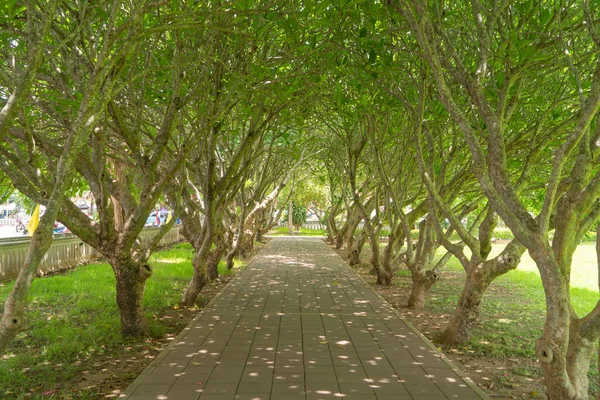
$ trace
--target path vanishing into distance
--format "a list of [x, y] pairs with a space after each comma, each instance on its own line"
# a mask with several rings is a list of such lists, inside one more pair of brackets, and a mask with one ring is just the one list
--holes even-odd
[[124, 396], [130, 399], [279, 400], [344, 399], [348, 400], [457, 399], [487, 399], [486, 395], [436, 351], [435, 347], [414, 328], [401, 319], [391, 306], [376, 293], [334, 252], [320, 238], [273, 238], [254, 258], [190, 324], [126, 391]]

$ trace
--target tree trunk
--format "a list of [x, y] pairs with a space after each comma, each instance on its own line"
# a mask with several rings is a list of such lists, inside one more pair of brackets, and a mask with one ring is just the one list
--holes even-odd
[[457, 306], [442, 336], [441, 343], [448, 345], [466, 343], [470, 338], [471, 331], [476, 321], [479, 314], [484, 294], [488, 284], [486, 281], [482, 266], [473, 265], [469, 270], [462, 293]]
[[372, 225], [369, 220], [367, 223], [366, 221], [367, 228], [369, 232], [369, 237], [371, 249], [371, 264], [376, 273], [377, 277], [377, 284], [385, 286], [391, 285], [393, 277], [392, 271], [387, 271], [383, 269], [380, 263], [379, 236], [378, 235], [379, 229], [373, 229]]
[[231, 270], [233, 268], [234, 264], [234, 259], [237, 255], [238, 251], [237, 250], [237, 246], [234, 246], [228, 253], [226, 257], [226, 266], [228, 270]]
[[348, 262], [350, 266], [355, 266], [360, 264], [360, 256], [366, 240], [366, 232], [363, 230], [356, 240], [355, 240], [350, 248], [348, 248], [348, 252], [347, 256], [349, 261]]
[[338, 232], [335, 238], [335, 249], [341, 249], [343, 245], [345, 234], [348, 228], [349, 222], [350, 221], [346, 221], [342, 227]]
[[338, 232], [336, 224], [335, 217], [340, 213], [338, 212], [339, 206], [334, 206], [328, 216], [327, 221], [326, 229], [328, 235], [326, 240], [328, 244], [332, 244], [335, 242]]
[[147, 264], [139, 264], [135, 262], [129, 257], [111, 259], [111, 263], [116, 279], [116, 299], [119, 307], [121, 319], [121, 329], [124, 336], [135, 337], [146, 336], [149, 332], [149, 328], [143, 308], [143, 300], [146, 280], [152, 275], [152, 268]]
[[335, 240], [335, 248], [338, 249], [342, 248], [345, 239], [349, 230], [358, 216], [356, 210], [348, 211], [346, 220], [342, 226], [338, 231]]
[[393, 247], [395, 244], [395, 237], [392, 230], [389, 236], [387, 245], [384, 249], [383, 253], [382, 262], [382, 268], [388, 272], [393, 273], [393, 268], [392, 264], [393, 256]]
[[261, 233], [261, 237], [268, 232], [276, 225], [277, 225], [281, 212], [281, 210], [276, 210], [275, 215], [271, 215], [274, 214], [271, 212], [266, 226], [262, 229]]
[[221, 260], [224, 250], [217, 249], [213, 249], [210, 254], [208, 258], [207, 263], [208, 278], [211, 280], [217, 279], [219, 275], [218, 268], [219, 263]]
[[26, 298], [32, 281], [45, 254], [52, 243], [52, 232], [54, 221], [50, 215], [56, 215], [56, 211], [52, 214], [48, 209], [48, 218], [42, 219], [32, 238], [24, 264], [20, 271], [14, 286], [5, 302], [3, 315], [0, 324], [0, 355], [16, 335], [22, 330], [25, 325], [25, 310]]
[[209, 282], [207, 260], [208, 254], [203, 255], [202, 251], [198, 251], [194, 257], [192, 264], [194, 268], [194, 273], [192, 279], [186, 288], [181, 300], [181, 304], [187, 307], [193, 306], [198, 295], [204, 286]]
[[240, 248], [243, 240], [243, 234], [245, 215], [245, 206], [242, 206], [242, 210], [238, 227], [238, 231], [237, 238], [233, 243], [226, 257], [226, 266], [228, 270], [232, 269], [234, 265], [234, 259], [239, 253]]
[[[579, 325], [576, 320], [571, 318], [571, 307], [569, 299], [568, 281], [560, 274], [556, 259], [548, 254], [552, 251], [547, 248], [537, 253], [530, 250], [531, 255], [538, 265], [541, 274], [546, 296], [546, 320], [542, 336], [536, 342], [536, 352], [542, 368], [547, 394], [549, 400], [569, 399], [588, 400], [588, 390], [587, 373], [591, 357], [591, 351], [587, 347], [585, 340], [579, 333]], [[586, 376], [579, 376], [582, 372]]]
[[288, 209], [288, 226], [289, 234], [290, 236], [294, 235], [293, 216], [293, 203], [290, 199]]
[[211, 248], [214, 240], [214, 233], [216, 222], [215, 209], [215, 205], [211, 198], [205, 199], [206, 209], [204, 221], [206, 225], [205, 233], [200, 248], [196, 250], [196, 253], [192, 263], [194, 270], [194, 274], [183, 295], [181, 300], [181, 304], [188, 307], [192, 306], [201, 290], [208, 281], [209, 277], [208, 264], [207, 262], [210, 255]]
[[428, 294], [433, 285], [440, 279], [440, 273], [435, 269], [424, 272], [421, 271], [412, 273], [412, 283], [411, 292], [407, 303], [408, 308], [423, 309]]
[[217, 247], [211, 250], [207, 262], [207, 266], [208, 276], [210, 280], [216, 279], [218, 276], [218, 266], [221, 259], [227, 248], [227, 243], [224, 237], [221, 237], [215, 240]]

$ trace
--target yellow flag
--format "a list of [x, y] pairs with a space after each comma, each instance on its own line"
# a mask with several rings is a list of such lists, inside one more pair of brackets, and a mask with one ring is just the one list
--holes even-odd
[[34, 211], [30, 220], [27, 226], [28, 235], [32, 237], [34, 232], [37, 228], [39, 223], [40, 213], [40, 205], [38, 204], [34, 210]]
[[169, 222], [172, 218], [172, 213], [173, 212], [169, 211], [166, 219], [165, 224], [169, 223]]

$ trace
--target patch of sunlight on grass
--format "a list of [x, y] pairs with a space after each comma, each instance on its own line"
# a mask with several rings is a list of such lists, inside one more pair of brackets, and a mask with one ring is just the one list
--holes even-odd
[[[595, 245], [586, 243], [578, 246], [573, 258], [573, 263], [571, 275], [571, 295], [574, 308], [581, 315], [589, 312], [593, 309], [600, 298], [598, 290], [598, 270], [596, 256]], [[509, 282], [525, 289], [529, 298], [535, 298], [544, 304], [544, 294], [541, 279], [536, 265], [527, 252], [522, 257], [521, 262], [516, 270], [511, 271], [505, 275], [498, 278], [498, 282]], [[463, 271], [461, 264], [456, 258], [452, 257], [448, 263], [447, 269], [453, 271]], [[493, 244], [490, 258], [500, 254], [506, 245], [507, 244]], [[445, 253], [439, 249], [436, 257], [440, 257]], [[470, 256], [470, 251], [466, 248], [465, 253]]]
[[[571, 287], [587, 289], [593, 291], [598, 291], [598, 270], [596, 257], [595, 244], [584, 243], [579, 245], [573, 257], [571, 276]], [[528, 252], [525, 252], [517, 269], [519, 271], [533, 272], [539, 276], [539, 272], [537, 266], [530, 256]], [[497, 256], [505, 248], [506, 243], [492, 244], [492, 251], [489, 257], [491, 258]], [[456, 269], [463, 270], [459, 263], [454, 257], [449, 265], [450, 269]], [[465, 253], [469, 258], [471, 254], [469, 249], [465, 247]], [[438, 249], [438, 256], [440, 257], [445, 253]]]

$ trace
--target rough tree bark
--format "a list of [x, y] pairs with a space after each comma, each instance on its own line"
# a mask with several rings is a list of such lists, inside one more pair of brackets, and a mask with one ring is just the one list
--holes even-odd
[[205, 200], [204, 231], [201, 244], [197, 249], [192, 263], [194, 271], [193, 276], [187, 287], [181, 299], [181, 304], [188, 307], [192, 306], [203, 287], [209, 282], [208, 269], [208, 261], [214, 238], [214, 232], [216, 221], [215, 211], [216, 206], [212, 199]]
[[441, 342], [447, 345], [464, 343], [468, 341], [473, 327], [478, 317], [485, 292], [494, 279], [516, 268], [526, 248], [514, 239], [505, 248], [500, 255], [489, 260], [484, 261], [477, 257], [474, 262], [471, 262], [467, 271], [467, 275], [461, 296], [457, 306], [442, 336]]
[[364, 228], [353, 242], [351, 246], [347, 250], [348, 262], [350, 266], [355, 266], [360, 264], [360, 256], [365, 243], [367, 238], [367, 232]]
[[115, 257], [110, 259], [110, 263], [113, 269], [116, 279], [116, 298], [120, 311], [122, 333], [125, 336], [137, 337], [149, 334], [149, 328], [143, 308], [143, 300], [146, 280], [152, 275], [152, 269], [148, 264], [144, 263], [141, 264], [134, 261], [127, 254], [121, 257]]
[[293, 216], [293, 204], [292, 200], [289, 201], [288, 210], [288, 233], [290, 236], [294, 235]]

